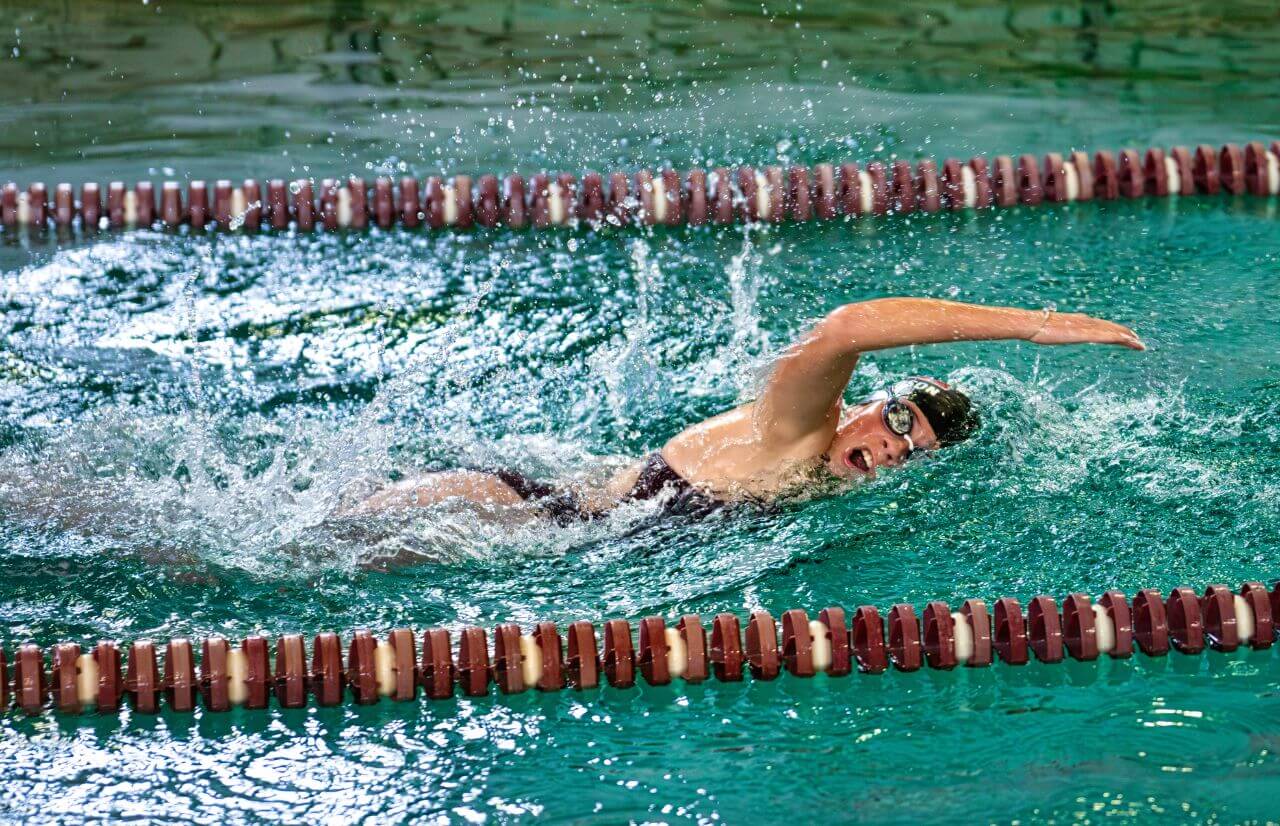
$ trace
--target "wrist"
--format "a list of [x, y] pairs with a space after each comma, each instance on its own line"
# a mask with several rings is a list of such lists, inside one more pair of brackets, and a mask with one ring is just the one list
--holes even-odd
[[1036, 338], [1040, 336], [1047, 327], [1053, 314], [1053, 310], [1046, 306], [1036, 317], [1034, 330], [1027, 338], [1028, 341], [1034, 342]]

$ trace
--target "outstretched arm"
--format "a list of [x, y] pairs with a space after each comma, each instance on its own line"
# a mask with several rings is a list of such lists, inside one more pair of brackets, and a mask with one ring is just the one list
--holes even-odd
[[1146, 347], [1128, 327], [1080, 314], [982, 306], [925, 298], [888, 298], [844, 305], [831, 312], [778, 358], [764, 391], [755, 406], [755, 429], [762, 439], [782, 446], [826, 430], [839, 415], [841, 397], [861, 353], [902, 346], [962, 341], [1021, 339], [1041, 344], [1098, 343], [1120, 345], [1140, 350]]

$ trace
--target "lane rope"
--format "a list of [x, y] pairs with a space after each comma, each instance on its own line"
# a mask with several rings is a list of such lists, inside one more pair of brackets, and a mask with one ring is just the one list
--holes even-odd
[[236, 644], [218, 635], [198, 642], [174, 637], [161, 647], [149, 639], [129, 643], [126, 658], [117, 642], [104, 639], [87, 651], [77, 642], [61, 642], [45, 650], [31, 641], [16, 646], [11, 661], [0, 647], [0, 711], [116, 714], [126, 703], [135, 713], [180, 712], [302, 707], [438, 699], [540, 691], [626, 689], [641, 681], [656, 686], [677, 682], [772, 680], [786, 672], [796, 677], [931, 669], [983, 668], [1000, 661], [1011, 666], [1134, 656], [1196, 655], [1208, 650], [1269, 649], [1280, 635], [1280, 581], [1270, 590], [1254, 580], [1236, 590], [1214, 583], [1201, 592], [1177, 586], [1167, 596], [1148, 588], [1131, 597], [1113, 589], [1094, 599], [1072, 592], [1059, 601], [1038, 594], [1024, 607], [1015, 598], [1000, 598], [989, 608], [982, 599], [966, 599], [957, 610], [944, 601], [929, 602], [918, 617], [912, 604], [894, 604], [883, 617], [875, 606], [862, 605], [848, 615], [842, 607], [825, 607], [814, 620], [801, 608], [783, 612], [780, 623], [766, 610], [753, 611], [744, 626], [734, 613], [718, 614], [708, 628], [697, 614], [684, 614], [671, 625], [657, 615], [629, 621], [572, 622], [562, 634], [554, 623], [462, 628], [455, 642], [449, 630], [396, 628], [381, 638], [362, 628], [344, 640], [329, 630], [315, 635], [308, 650], [302, 634], [284, 634], [272, 646], [264, 636], [250, 635]]
[[162, 181], [158, 190], [152, 181], [96, 183], [58, 183], [51, 193], [41, 181], [23, 188], [11, 181], [0, 188], [0, 223], [7, 231], [57, 231], [59, 237], [102, 230], [137, 228], [242, 231], [358, 231], [370, 228], [439, 229], [445, 228], [664, 225], [669, 226], [822, 221], [892, 213], [932, 212], [1081, 201], [1220, 194], [1267, 196], [1280, 195], [1280, 141], [1159, 149], [1058, 153], [947, 159], [940, 166], [932, 160], [778, 166], [675, 170], [574, 174], [494, 175], [414, 178], [362, 177], [284, 180], [204, 181]]

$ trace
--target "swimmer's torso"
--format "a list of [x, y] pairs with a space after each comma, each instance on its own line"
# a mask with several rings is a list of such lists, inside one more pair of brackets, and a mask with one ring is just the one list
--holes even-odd
[[[753, 404], [746, 404], [687, 428], [666, 443], [660, 453], [673, 470], [694, 488], [716, 499], [728, 502], [745, 500], [768, 501], [794, 494], [830, 479], [822, 468], [819, 454], [830, 438], [822, 435], [798, 445], [792, 450], [780, 452], [763, 444], [755, 432]], [[595, 509], [605, 509], [622, 500], [633, 490], [644, 463], [638, 460], [613, 475], [603, 487], [578, 491], [584, 504]]]
[[797, 441], [782, 449], [767, 443], [759, 437], [754, 404], [745, 404], [690, 427], [671, 439], [662, 449], [662, 454], [673, 469], [693, 485], [721, 499], [734, 500], [746, 498], [770, 500], [808, 486], [825, 475], [821, 468], [820, 455], [830, 442], [839, 413], [833, 414], [831, 431], [819, 431], [809, 438]]

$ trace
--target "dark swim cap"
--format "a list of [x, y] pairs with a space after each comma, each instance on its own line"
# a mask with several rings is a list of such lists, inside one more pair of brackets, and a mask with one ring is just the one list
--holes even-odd
[[935, 379], [920, 377], [911, 377], [893, 385], [893, 394], [915, 404], [925, 416], [937, 437], [939, 448], [964, 441], [980, 428], [980, 419], [968, 396], [944, 383]]

